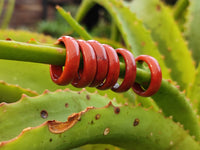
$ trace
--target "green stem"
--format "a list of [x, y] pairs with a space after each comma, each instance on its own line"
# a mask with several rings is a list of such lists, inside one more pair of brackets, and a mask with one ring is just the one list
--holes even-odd
[[179, 19], [179, 18], [183, 13], [189, 4], [189, 0], [178, 0], [175, 6], [174, 13], [174, 17], [176, 20]]
[[[32, 62], [49, 64], [58, 65], [64, 65], [65, 61], [66, 54], [66, 50], [62, 47], [59, 46], [61, 45], [47, 45], [33, 44], [25, 43], [21, 42], [11, 41], [0, 40], [0, 59], [14, 60], [21, 61], [25, 61]], [[137, 71], [137, 75], [140, 82], [148, 82], [150, 79], [150, 74], [143, 70], [138, 68]], [[125, 65], [124, 63], [120, 63], [120, 77], [124, 77], [125, 71]], [[143, 77], [138, 77], [141, 76]]]
[[10, 20], [12, 16], [13, 10], [14, 12], [15, 0], [9, 0], [7, 9], [6, 13], [4, 17], [4, 20], [2, 22], [2, 26], [1, 27], [2, 29], [6, 29], [8, 27]]

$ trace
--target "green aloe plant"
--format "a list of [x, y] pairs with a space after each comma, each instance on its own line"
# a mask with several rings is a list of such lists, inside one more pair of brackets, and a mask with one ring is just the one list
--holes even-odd
[[[145, 149], [160, 150], [165, 150], [169, 149], [178, 150], [200, 150], [200, 130], [199, 121], [200, 107], [200, 97], [199, 90], [200, 68], [198, 64], [199, 60], [198, 54], [200, 33], [198, 29], [198, 18], [200, 11], [200, 5], [199, 0], [188, 1], [186, 0], [179, 0], [175, 6], [171, 8], [159, 0], [135, 0], [131, 1], [107, 0], [83, 0], [77, 13], [76, 20], [71, 17], [70, 13], [58, 6], [56, 7], [59, 13], [65, 18], [68, 23], [81, 38], [86, 40], [95, 39], [102, 43], [109, 44], [115, 48], [122, 47], [126, 48], [136, 56], [143, 54], [150, 55], [156, 58], [161, 66], [163, 77], [160, 89], [156, 94], [150, 97], [144, 98], [134, 94], [132, 90], [124, 93], [117, 94], [110, 90], [102, 91], [91, 88], [81, 89], [75, 88], [70, 85], [66, 86], [58, 86], [51, 81], [49, 73], [49, 64], [58, 65], [64, 65], [66, 55], [64, 45], [54, 45], [56, 39], [39, 34], [26, 31], [4, 30], [0, 30], [0, 71], [0, 150], [25, 149], [67, 149], [88, 150], [109, 149], [113, 150], [120, 149], [132, 149], [141, 150]], [[111, 39], [96, 37], [92, 37], [79, 23], [95, 5], [100, 5], [110, 14], [112, 22], [111, 33]], [[151, 77], [150, 73], [142, 66], [138, 65], [137, 72], [136, 81], [141, 84], [150, 81]], [[120, 64], [120, 77], [123, 78], [125, 71], [125, 66], [122, 61]]]

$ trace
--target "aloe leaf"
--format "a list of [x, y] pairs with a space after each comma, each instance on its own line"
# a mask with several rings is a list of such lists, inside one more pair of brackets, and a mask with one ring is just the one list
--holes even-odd
[[196, 65], [198, 65], [200, 58], [200, 46], [199, 42], [200, 36], [199, 26], [200, 22], [200, 1], [198, 0], [193, 0], [189, 1], [190, 5], [189, 6], [187, 19], [186, 30], [185, 32], [187, 40], [188, 40], [190, 50], [192, 51], [192, 55], [195, 61], [196, 61]]
[[96, 93], [89, 93], [85, 91], [74, 92], [67, 89], [65, 90], [59, 90], [56, 92], [50, 93], [52, 92], [47, 91], [43, 94], [35, 97], [29, 97], [25, 95], [18, 102], [9, 104], [3, 103], [0, 104], [0, 123], [1, 121], [0, 128], [0, 141], [7, 140], [13, 138], [19, 134], [24, 128], [37, 126], [48, 120], [52, 120], [65, 121], [68, 116], [73, 113], [76, 113], [83, 110], [88, 106], [97, 107], [103, 107], [111, 100]]
[[43, 43], [51, 43], [51, 44], [55, 42], [56, 40], [49, 36], [42, 34], [38, 34], [40, 33], [33, 32], [22, 30], [4, 29], [6, 30], [0, 30], [0, 39], [3, 40], [8, 39], [8, 38], [15, 41], [26, 42], [30, 40], [31, 39], [36, 39], [38, 42]]
[[188, 97], [190, 98], [190, 102], [192, 103], [194, 109], [197, 110], [198, 114], [200, 114], [200, 91], [199, 93], [200, 89], [200, 64], [197, 68], [196, 75], [194, 82], [190, 88], [189, 90]]
[[187, 8], [189, 4], [189, 0], [178, 0], [175, 5], [174, 9], [174, 13], [172, 14], [174, 14], [174, 18], [177, 20], [178, 20], [183, 17], [183, 15], [186, 11]]
[[45, 89], [49, 89], [49, 90], [53, 91], [59, 88], [65, 88], [63, 87], [58, 86], [51, 81], [49, 73], [49, 65], [33, 63], [15, 61], [5, 60], [0, 60], [0, 69], [3, 70], [0, 75], [0, 79], [10, 84], [13, 84], [21, 86], [23, 88], [29, 89], [39, 92], [37, 93], [42, 93]]
[[152, 56], [156, 58], [159, 62], [162, 69], [164, 78], [170, 78], [169, 72], [165, 65], [163, 60], [155, 44], [152, 40], [150, 33], [144, 27], [141, 21], [136, 18], [135, 14], [131, 12], [129, 8], [124, 6], [122, 2], [123, 1], [111, 0], [84, 0], [81, 5], [76, 17], [78, 21], [80, 21], [94, 4], [97, 3], [105, 8], [110, 14], [115, 22], [121, 33], [126, 45], [131, 52], [136, 56], [140, 55], [141, 54], [147, 54]]
[[166, 116], [172, 116], [174, 121], [176, 122], [180, 122], [184, 127], [184, 129], [189, 130], [190, 135], [191, 135], [195, 136], [196, 140], [200, 140], [200, 132], [198, 120], [197, 115], [194, 110], [184, 92], [180, 92], [178, 88], [174, 86], [170, 83], [172, 81], [163, 80], [160, 88], [158, 92], [154, 95], [152, 97], [156, 103], [161, 109], [165, 115]]
[[150, 110], [145, 110], [139, 107], [130, 108], [126, 106], [120, 107], [115, 107], [110, 102], [107, 106], [97, 109], [89, 107], [83, 111], [73, 114], [69, 116], [67, 122], [54, 121], [48, 121], [36, 127], [30, 127], [23, 130], [20, 135], [15, 138], [8, 141], [3, 141], [0, 145], [0, 149], [4, 150], [8, 149], [10, 150], [18, 148], [19, 149], [28, 149], [32, 150], [39, 149], [68, 149], [78, 147], [89, 143], [94, 144], [102, 143], [115, 145], [123, 148], [130, 149], [138, 149], [161, 150], [159, 149], [184, 150], [192, 149], [196, 150], [200, 148], [197, 142], [190, 136], [181, 127], [170, 120], [165, 118], [160, 114]]
[[126, 2], [126, 3], [134, 13], [136, 13], [137, 17], [142, 20], [146, 28], [149, 29], [154, 40], [157, 44], [160, 52], [162, 54], [167, 67], [171, 69], [171, 76], [174, 81], [177, 81], [178, 84], [182, 90], [187, 88], [193, 81], [195, 76], [195, 68], [193, 60], [181, 33], [172, 15], [171, 16], [171, 11], [164, 5], [163, 5], [161, 1], [157, 0], [135, 0], [131, 2]]
[[32, 91], [29, 89], [24, 89], [19, 86], [7, 84], [6, 82], [0, 81], [0, 102], [5, 102], [9, 103], [11, 102], [15, 102], [21, 98], [22, 94], [25, 94], [29, 96], [34, 96], [38, 95], [37, 92]]

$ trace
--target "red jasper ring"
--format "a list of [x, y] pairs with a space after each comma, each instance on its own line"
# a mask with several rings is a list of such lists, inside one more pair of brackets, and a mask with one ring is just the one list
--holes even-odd
[[147, 90], [144, 90], [139, 84], [135, 82], [132, 87], [133, 91], [137, 94], [141, 96], [142, 96], [146, 97], [151, 96], [156, 93], [159, 89], [161, 85], [162, 79], [162, 74], [161, 69], [156, 59], [150, 56], [146, 55], [142, 55], [138, 56], [135, 60], [139, 62], [143, 62], [143, 61], [147, 63], [150, 69], [151, 73], [151, 79], [149, 87], [148, 86]]
[[62, 70], [63, 66], [54, 65], [50, 65], [50, 74], [52, 81], [59, 85], [66, 85], [70, 83], [71, 83], [75, 76], [77, 72], [79, 67], [80, 57], [79, 45], [78, 44], [74, 38], [68, 36], [64, 36], [58, 39], [59, 44], [60, 43], [64, 43], [64, 44], [66, 48], [66, 57], [64, 69], [63, 68]]

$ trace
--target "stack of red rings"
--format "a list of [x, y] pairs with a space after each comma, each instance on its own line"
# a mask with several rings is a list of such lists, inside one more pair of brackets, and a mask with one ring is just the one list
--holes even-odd
[[[150, 56], [146, 55], [141, 55], [134, 59], [133, 55], [128, 50], [120, 48], [115, 50], [110, 46], [105, 44], [101, 44], [97, 41], [93, 40], [86, 41], [82, 40], [75, 40], [74, 38], [67, 36], [63, 36], [58, 39], [59, 43], [63, 43], [66, 48], [66, 58], [64, 67], [55, 65], [50, 65], [50, 72], [51, 78], [56, 84], [61, 85], [66, 85], [71, 83], [74, 86], [80, 88], [87, 87], [85, 86], [95, 87], [101, 90], [110, 89], [116, 92], [124, 92], [128, 90], [132, 87], [133, 91], [139, 95], [147, 97], [152, 95], [156, 93], [159, 89], [161, 84], [162, 78], [162, 73], [159, 65], [156, 59]], [[145, 90], [137, 83], [135, 82], [136, 76], [136, 61], [143, 62], [147, 63], [151, 72], [151, 80], [148, 88]], [[122, 56], [125, 62], [126, 69], [124, 79], [120, 86], [117, 82], [119, 77], [120, 69], [120, 64], [119, 60], [118, 55]], [[80, 66], [80, 50], [83, 58], [83, 68], [78, 66]]]

